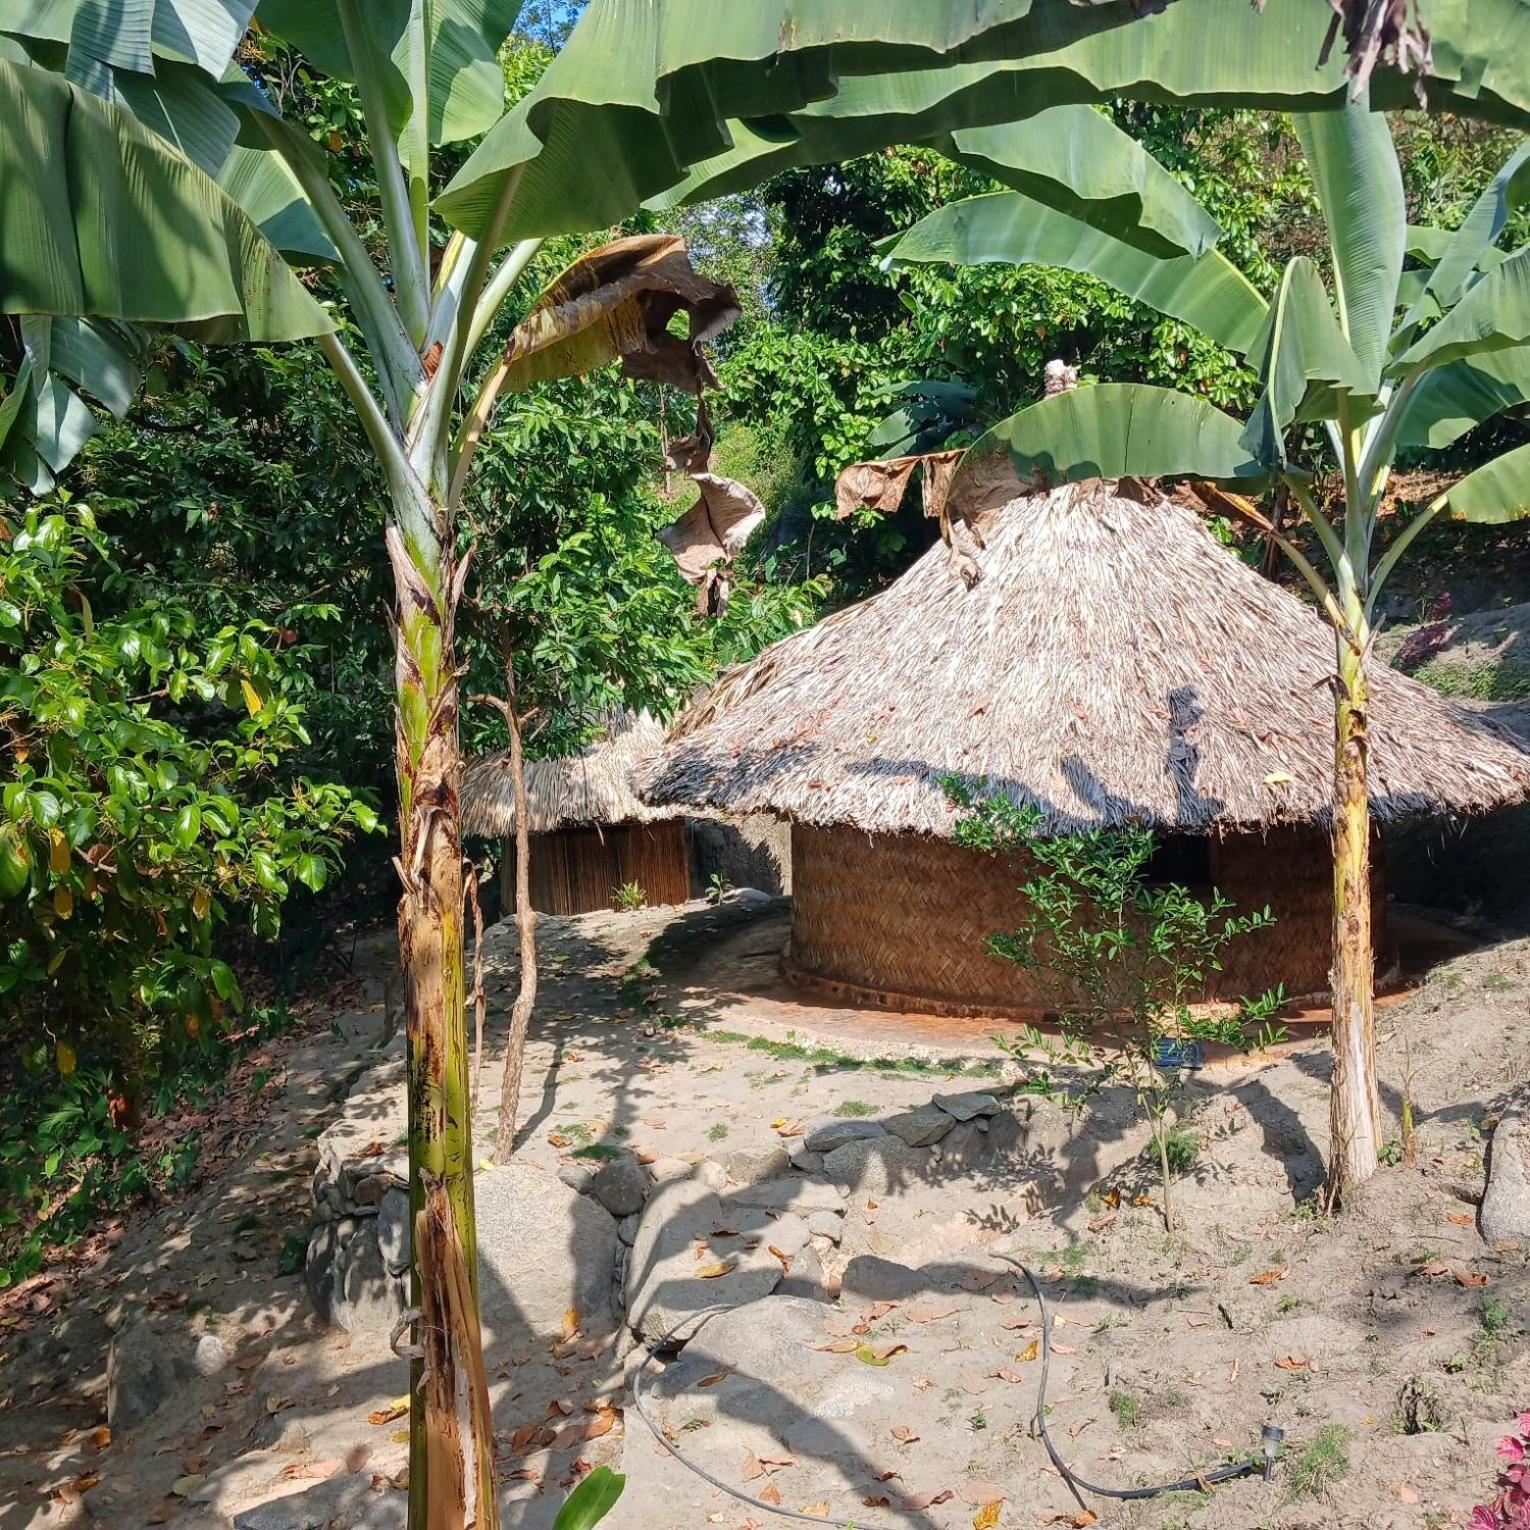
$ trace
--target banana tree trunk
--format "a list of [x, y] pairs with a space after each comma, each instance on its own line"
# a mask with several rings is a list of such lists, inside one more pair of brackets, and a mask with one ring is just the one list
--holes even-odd
[[401, 829], [399, 935], [405, 986], [410, 1193], [415, 1252], [411, 1305], [419, 1311], [409, 1385], [420, 1403], [410, 1411], [410, 1530], [494, 1530], [497, 1525], [489, 1409], [478, 1315], [464, 937], [465, 875], [459, 828], [458, 694], [453, 630], [460, 580], [442, 533], [448, 521], [438, 505], [404, 506], [387, 534], [397, 593], [396, 656], [397, 754]]
[[1368, 688], [1363, 666], [1364, 620], [1338, 638], [1333, 825], [1334, 881], [1331, 1131], [1329, 1191], [1336, 1205], [1373, 1174], [1378, 1164], [1381, 1139], [1374, 1038], [1374, 954], [1372, 930], [1368, 788]]

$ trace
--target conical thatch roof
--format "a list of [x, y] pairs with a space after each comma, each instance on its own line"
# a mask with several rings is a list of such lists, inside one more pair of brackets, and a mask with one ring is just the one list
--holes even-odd
[[[652, 757], [663, 741], [663, 728], [649, 713], [613, 712], [604, 720], [605, 735], [577, 755], [532, 761], [526, 767], [531, 832], [546, 833], [573, 827], [601, 826], [674, 817], [676, 812], [647, 806], [638, 798], [633, 780], [636, 767]], [[464, 832], [496, 838], [514, 833], [514, 802], [508, 752], [501, 752], [470, 761], [465, 771], [461, 793]]]
[[[683, 717], [645, 778], [645, 800], [746, 812], [771, 811], [812, 824], [950, 836], [956, 817], [938, 780], [947, 774], [976, 778], [1040, 807], [1052, 832], [1133, 821], [1189, 832], [1328, 818], [1331, 787], [1333, 635], [1322, 617], [1219, 546], [1196, 515], [1146, 486], [1093, 481], [1014, 501], [983, 520], [978, 582], [967, 588], [939, 543], [887, 591], [776, 644], [722, 679], [705, 702]], [[1507, 733], [1372, 659], [1371, 799], [1377, 818], [1492, 808], [1530, 791], [1530, 751]]]

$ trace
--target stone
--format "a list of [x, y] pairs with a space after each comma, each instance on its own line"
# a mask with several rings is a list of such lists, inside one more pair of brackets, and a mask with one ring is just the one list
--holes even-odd
[[561, 1333], [565, 1314], [573, 1308], [587, 1337], [611, 1334], [616, 1324], [610, 1296], [618, 1246], [616, 1219], [592, 1197], [580, 1195], [555, 1176], [531, 1164], [513, 1161], [474, 1176], [482, 1317], [494, 1343], [547, 1342]]
[[790, 1155], [777, 1144], [767, 1148], [735, 1150], [727, 1155], [724, 1164], [728, 1177], [732, 1181], [745, 1184], [752, 1184], [776, 1178], [788, 1172], [791, 1166]]
[[637, 1229], [640, 1223], [640, 1213], [635, 1213], [621, 1219], [618, 1225], [618, 1235], [621, 1242], [630, 1248], [635, 1241]]
[[595, 1174], [585, 1191], [615, 1217], [621, 1218], [640, 1212], [648, 1196], [649, 1181], [645, 1170], [632, 1155], [624, 1155], [609, 1161]]
[[831, 1184], [794, 1175], [788, 1175], [758, 1184], [729, 1189], [724, 1199], [730, 1208], [788, 1211], [804, 1214], [817, 1210], [844, 1211], [842, 1196]]
[[824, 1306], [820, 1302], [798, 1297], [772, 1296], [708, 1317], [687, 1345], [684, 1356], [685, 1364], [699, 1363], [700, 1375], [718, 1369], [773, 1382], [790, 1376], [806, 1380], [814, 1373], [827, 1377], [837, 1368], [832, 1357], [811, 1347], [824, 1341]]
[[933, 1103], [957, 1120], [964, 1122], [980, 1116], [992, 1115], [999, 1110], [999, 1102], [993, 1095], [985, 1092], [968, 1091], [935, 1096]]
[[[791, 1258], [807, 1247], [810, 1239], [808, 1224], [795, 1214], [787, 1213], [773, 1221], [765, 1231], [764, 1236], [768, 1246]], [[835, 1218], [836, 1223], [841, 1219]]]
[[696, 1165], [679, 1158], [671, 1157], [663, 1157], [655, 1160], [647, 1166], [649, 1176], [656, 1187], [692, 1178], [696, 1172]]
[[837, 1246], [843, 1237], [844, 1221], [843, 1216], [827, 1211], [815, 1211], [809, 1215], [807, 1225], [812, 1236], [825, 1239]]
[[1503, 1115], [1494, 1129], [1490, 1146], [1487, 1182], [1480, 1210], [1480, 1228], [1483, 1238], [1491, 1245], [1501, 1241], [1521, 1242], [1530, 1239], [1530, 1123], [1521, 1111], [1509, 1111]]
[[802, 1148], [791, 1154], [790, 1159], [791, 1166], [804, 1174], [815, 1175], [821, 1171], [823, 1164], [823, 1153]]
[[789, 1256], [790, 1265], [776, 1289], [775, 1296], [782, 1298], [802, 1298], [820, 1302], [827, 1301], [826, 1279], [821, 1258], [816, 1248], [809, 1244], [793, 1256]]
[[387, 1193], [396, 1186], [391, 1174], [380, 1174], [369, 1175], [357, 1181], [352, 1191], [352, 1201], [358, 1207], [375, 1207], [379, 1205]]
[[929, 1156], [924, 1150], [911, 1148], [896, 1137], [885, 1134], [877, 1138], [851, 1141], [826, 1155], [824, 1173], [842, 1193], [858, 1202], [867, 1198], [878, 1199], [917, 1180], [932, 1178]]
[[725, 1189], [729, 1183], [728, 1172], [723, 1165], [702, 1156], [695, 1164], [693, 1176], [710, 1188], [719, 1192]]
[[[739, 1247], [734, 1239], [713, 1235], [719, 1226], [737, 1229], [736, 1220], [715, 1192], [699, 1181], [680, 1181], [657, 1188], [644, 1210], [632, 1249], [625, 1315], [629, 1326], [646, 1340], [658, 1341], [678, 1329], [685, 1331], [687, 1318], [713, 1307], [745, 1305], [770, 1294], [780, 1284], [784, 1271], [762, 1238], [755, 1248]], [[697, 1276], [697, 1270], [725, 1262], [731, 1264], [726, 1273], [712, 1277]], [[698, 1241], [709, 1245], [713, 1254], [698, 1261], [694, 1255]]]
[[847, 1263], [841, 1279], [841, 1295], [876, 1300], [900, 1301], [940, 1287], [922, 1271], [875, 1255], [857, 1255]]
[[564, 1184], [579, 1193], [588, 1193], [595, 1176], [595, 1170], [584, 1162], [559, 1163], [556, 1172], [557, 1178]]
[[883, 1123], [887, 1132], [897, 1137], [910, 1147], [926, 1147], [939, 1141], [954, 1127], [955, 1121], [952, 1115], [934, 1104], [929, 1104], [885, 1119]]
[[[337, 1248], [335, 1276], [327, 1314], [319, 1314], [331, 1325], [353, 1334], [371, 1332], [389, 1333], [396, 1319], [406, 1308], [405, 1283], [386, 1269], [378, 1240], [376, 1218], [348, 1219], [355, 1231]], [[333, 1225], [344, 1228], [345, 1221]]]
[[296, 1493], [247, 1508], [233, 1517], [234, 1530], [403, 1530], [407, 1522], [407, 1494], [397, 1492], [373, 1493], [369, 1473], [339, 1475]]
[[195, 1376], [194, 1346], [183, 1326], [163, 1324], [146, 1319], [122, 1326], [112, 1337], [107, 1352], [107, 1422], [114, 1431], [126, 1431], [151, 1416], [170, 1397], [177, 1394]]
[[396, 1187], [389, 1190], [379, 1207], [377, 1226], [378, 1243], [385, 1264], [391, 1273], [398, 1274], [408, 1272], [412, 1251], [411, 1219], [408, 1192]]
[[204, 1334], [197, 1341], [193, 1354], [193, 1363], [198, 1373], [205, 1377], [215, 1376], [229, 1365], [231, 1356], [223, 1340], [214, 1334]]
[[880, 1122], [861, 1119], [843, 1119], [835, 1117], [822, 1117], [806, 1124], [801, 1146], [806, 1150], [827, 1155], [840, 1147], [853, 1141], [884, 1136], [884, 1128]]

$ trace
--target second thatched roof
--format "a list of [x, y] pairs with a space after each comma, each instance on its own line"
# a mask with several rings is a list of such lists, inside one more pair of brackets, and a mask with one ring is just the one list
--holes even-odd
[[[887, 591], [785, 639], [723, 678], [704, 702], [682, 718], [642, 780], [644, 800], [742, 813], [768, 811], [810, 824], [951, 836], [957, 818], [939, 781], [948, 774], [978, 780], [1041, 809], [1046, 832], [1132, 822], [1191, 833], [1328, 819], [1332, 773], [1334, 637], [1324, 618], [1218, 545], [1198, 516], [1147, 486], [1094, 481], [1015, 500], [982, 521], [977, 583], [968, 588], [939, 543]], [[1489, 809], [1530, 793], [1530, 745], [1372, 659], [1371, 790], [1377, 819]]]
[[[531, 833], [550, 833], [564, 828], [602, 826], [675, 817], [677, 812], [645, 805], [636, 794], [633, 771], [655, 754], [663, 739], [663, 727], [648, 713], [615, 712], [605, 718], [603, 735], [577, 755], [531, 761], [526, 768]], [[472, 760], [466, 768], [461, 796], [464, 832], [498, 838], [515, 832], [514, 800], [508, 752], [501, 752]]]

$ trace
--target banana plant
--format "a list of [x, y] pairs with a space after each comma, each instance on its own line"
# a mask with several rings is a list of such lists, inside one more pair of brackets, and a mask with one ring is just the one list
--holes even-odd
[[[1380, 592], [1419, 533], [1441, 514], [1490, 523], [1530, 516], [1530, 445], [1511, 450], [1468, 473], [1411, 515], [1379, 558], [1372, 552], [1377, 522], [1397, 453], [1444, 448], [1476, 425], [1530, 399], [1530, 244], [1507, 253], [1498, 246], [1514, 210], [1530, 200], [1530, 141], [1516, 148], [1454, 232], [1407, 226], [1400, 169], [1384, 115], [1353, 103], [1341, 111], [1297, 115], [1294, 125], [1322, 207], [1328, 238], [1327, 276], [1305, 255], [1290, 260], [1275, 293], [1261, 295], [1219, 253], [1158, 257], [1014, 192], [969, 199], [937, 210], [883, 247], [893, 268], [931, 262], [1060, 265], [1087, 272], [1201, 331], [1243, 357], [1261, 388], [1253, 413], [1242, 423], [1200, 397], [1146, 385], [1107, 384], [1061, 393], [1011, 415], [972, 445], [952, 479], [953, 507], [998, 463], [1014, 484], [1093, 477], [1189, 475], [1248, 492], [1283, 484], [1322, 548], [1316, 561], [1240, 494], [1223, 499], [1281, 546], [1333, 624], [1336, 640], [1334, 824], [1334, 929], [1330, 1188], [1340, 1199], [1374, 1171], [1382, 1141], [1374, 1052], [1366, 661]], [[1337, 467], [1343, 498], [1332, 517], [1318, 501], [1313, 472]], [[1316, 437], [1315, 454], [1298, 446]]]
[[[1243, 95], [1280, 109], [1319, 108], [1344, 98], [1343, 60], [1314, 65], [1327, 27], [1327, 0], [1275, 0], [1264, 17], [1222, 0], [1176, 0], [1151, 16], [1134, 0], [998, 0], [957, 8], [910, 0], [809, 7], [782, 0], [593, 0], [540, 85], [507, 113], [497, 55], [516, 20], [520, 0], [113, 0], [23, 0], [0, 11], [0, 59], [25, 72], [62, 71], [71, 89], [139, 122], [120, 129], [145, 171], [213, 173], [246, 222], [231, 224], [221, 201], [195, 217], [180, 201], [146, 209], [124, 200], [106, 223], [66, 194], [35, 227], [8, 216], [0, 240], [0, 292], [13, 275], [32, 291], [0, 308], [28, 315], [204, 325], [205, 338], [242, 337], [217, 289], [230, 264], [246, 269], [245, 296], [292, 295], [291, 266], [328, 261], [345, 313], [307, 315], [379, 459], [392, 501], [386, 539], [395, 574], [401, 907], [419, 1346], [411, 1389], [410, 1523], [417, 1530], [493, 1530], [492, 1443], [477, 1318], [465, 1011], [455, 616], [468, 571], [455, 516], [499, 393], [553, 372], [542, 341], [565, 355], [568, 375], [616, 356], [619, 326], [578, 275], [501, 349], [494, 335], [545, 235], [606, 229], [641, 209], [753, 185], [783, 163], [826, 163], [895, 142], [938, 141], [987, 165], [1026, 196], [1154, 261], [1206, 259], [1210, 227], [1122, 135], [1076, 115], [1053, 121], [1089, 138], [1089, 156], [1067, 156], [1057, 143], [967, 135], [1121, 94], [1196, 103]], [[1438, 105], [1530, 126], [1530, 50], [1504, 45], [1524, 14], [1520, 0], [1422, 0], [1434, 25], [1436, 69], [1424, 88]], [[379, 192], [364, 236], [337, 196], [323, 150], [232, 57], [257, 74], [266, 35], [292, 45], [315, 70], [355, 85]], [[58, 171], [65, 194], [82, 163], [45, 134], [13, 138], [28, 111], [0, 100], [1, 142]], [[68, 225], [80, 266], [104, 279], [72, 292], [39, 287], [45, 231]], [[1384, 63], [1371, 82], [1379, 100], [1408, 105], [1416, 82]], [[444, 187], [442, 165], [473, 139], [478, 145]], [[3, 189], [33, 167], [0, 159]], [[150, 255], [126, 268], [114, 235]], [[269, 262], [274, 240], [293, 264]]]

